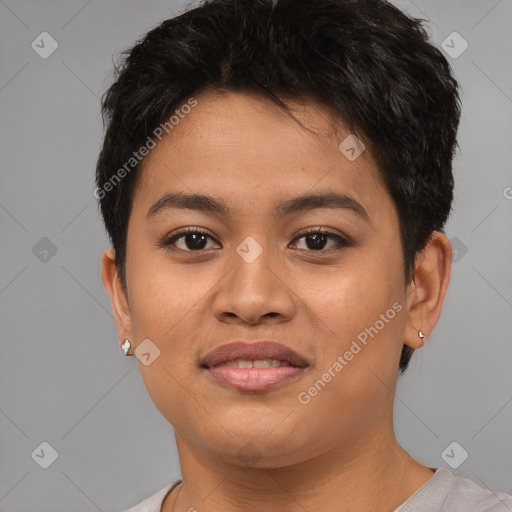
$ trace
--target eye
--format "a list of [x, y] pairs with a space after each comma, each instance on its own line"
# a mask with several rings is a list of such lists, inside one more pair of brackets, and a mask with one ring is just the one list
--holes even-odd
[[349, 246], [350, 244], [345, 238], [335, 233], [318, 228], [303, 233], [294, 239], [294, 241], [305, 239], [306, 241], [306, 250], [318, 252], [331, 252], [322, 250], [328, 242], [330, 240], [335, 242], [335, 248], [334, 246], [335, 251], [337, 243], [337, 248]]
[[[171, 236], [164, 239], [159, 245], [162, 247], [173, 247], [183, 251], [192, 252], [201, 251], [207, 249], [206, 244], [207, 246], [208, 239], [215, 240], [207, 233], [196, 228], [186, 228], [177, 233], [176, 233]], [[177, 246], [180, 242], [181, 247]]]
[[[166, 237], [159, 245], [162, 247], [167, 247], [176, 248], [188, 252], [197, 252], [207, 250], [208, 240], [216, 240], [206, 232], [196, 228], [185, 228], [169, 237]], [[328, 250], [323, 250], [329, 241], [334, 242], [334, 250], [338, 249], [342, 247], [350, 246], [350, 243], [343, 237], [335, 233], [319, 228], [315, 228], [299, 235], [291, 243], [304, 239], [307, 247], [299, 250], [305, 250], [317, 252], [331, 252]]]

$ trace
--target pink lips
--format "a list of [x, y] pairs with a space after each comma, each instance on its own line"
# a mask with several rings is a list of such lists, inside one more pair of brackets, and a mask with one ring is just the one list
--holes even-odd
[[[206, 355], [201, 361], [201, 365], [213, 379], [225, 385], [244, 391], [262, 391], [282, 382], [297, 378], [308, 365], [307, 361], [289, 348], [281, 344], [270, 341], [247, 342], [237, 341], [220, 346]], [[261, 360], [280, 360], [284, 366], [260, 368], [239, 368], [227, 365], [226, 363], [238, 360], [252, 361]]]

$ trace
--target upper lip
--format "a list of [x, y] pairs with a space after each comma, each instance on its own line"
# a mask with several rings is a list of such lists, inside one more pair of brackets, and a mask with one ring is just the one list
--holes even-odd
[[203, 357], [200, 362], [201, 366], [210, 368], [229, 361], [242, 360], [257, 360], [270, 359], [288, 362], [291, 366], [304, 367], [309, 366], [306, 360], [291, 349], [277, 342], [264, 340], [255, 342], [235, 341], [220, 346], [216, 348]]

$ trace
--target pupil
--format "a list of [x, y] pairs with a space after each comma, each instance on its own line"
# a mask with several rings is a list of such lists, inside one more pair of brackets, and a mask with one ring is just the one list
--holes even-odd
[[[186, 235], [187, 246], [191, 249], [199, 249], [199, 250], [203, 249], [205, 244], [206, 238], [204, 234], [192, 233]], [[190, 239], [192, 239], [192, 241], [190, 244]]]
[[[309, 249], [311, 250], [320, 249], [324, 247], [326, 235], [320, 234], [321, 233], [317, 233], [315, 234], [309, 235], [307, 238], [311, 240], [314, 240], [313, 244], [311, 244], [307, 243]], [[313, 247], [310, 246], [313, 245]]]

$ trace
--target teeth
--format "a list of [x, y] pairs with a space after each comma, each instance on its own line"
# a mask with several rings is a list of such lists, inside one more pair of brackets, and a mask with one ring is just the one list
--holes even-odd
[[253, 367], [258, 368], [278, 367], [282, 365], [281, 361], [275, 360], [266, 359], [264, 360], [255, 360], [253, 363]]
[[241, 360], [229, 361], [225, 363], [225, 365], [237, 368], [252, 368], [250, 367], [259, 368], [264, 368], [285, 366], [289, 366], [289, 363], [284, 361], [267, 359], [263, 360]]

